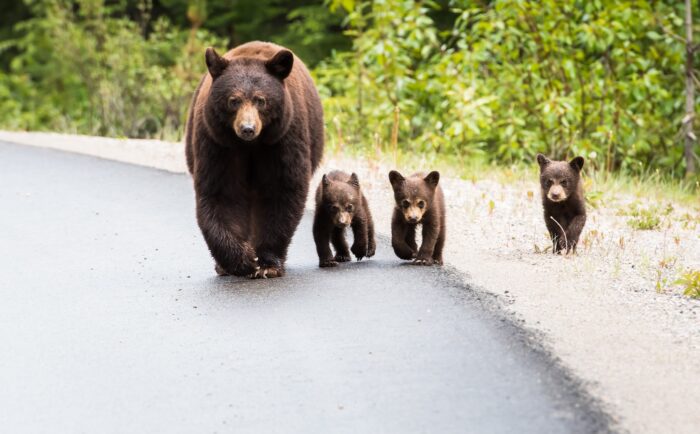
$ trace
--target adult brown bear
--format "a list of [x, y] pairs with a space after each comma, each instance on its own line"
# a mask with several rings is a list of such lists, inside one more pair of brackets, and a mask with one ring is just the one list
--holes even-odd
[[322, 106], [315, 86], [304, 64], [290, 51], [273, 43], [249, 42], [219, 56], [213, 48], [207, 48], [205, 58], [209, 73], [204, 76], [195, 92], [190, 109], [186, 134], [186, 153], [188, 168], [194, 179], [197, 221], [215, 262], [218, 274], [257, 277], [278, 277], [283, 275], [289, 244], [303, 213], [311, 177], [322, 156], [324, 142]]

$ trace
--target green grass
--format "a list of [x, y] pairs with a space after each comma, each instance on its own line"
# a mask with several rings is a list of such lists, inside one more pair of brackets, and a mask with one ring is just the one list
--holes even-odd
[[[395, 153], [384, 148], [355, 148], [347, 146], [340, 150], [331, 146], [327, 151], [328, 155], [344, 155], [383, 163], [402, 172], [409, 172], [431, 170], [439, 170], [443, 176], [463, 179], [475, 182], [481, 180], [495, 181], [502, 184], [517, 183], [532, 183], [533, 189], [539, 189], [539, 168], [534, 160], [529, 164], [523, 163], [507, 165], [499, 165], [488, 162], [481, 156], [466, 157], [441, 155], [433, 153], [414, 154], [398, 150]], [[618, 173], [610, 173], [602, 171], [589, 171], [584, 167], [583, 174], [587, 203], [594, 208], [613, 204], [619, 197], [630, 197], [658, 203], [673, 203], [700, 213], [700, 183], [696, 181], [683, 181], [664, 175], [657, 171], [641, 176], [634, 176]], [[647, 227], [654, 223], [653, 217], [649, 216], [639, 225]], [[691, 216], [687, 220], [698, 220]]]
[[700, 298], [700, 270], [689, 270], [679, 276], [680, 277], [675, 283], [681, 286], [683, 290], [683, 295], [693, 298]]

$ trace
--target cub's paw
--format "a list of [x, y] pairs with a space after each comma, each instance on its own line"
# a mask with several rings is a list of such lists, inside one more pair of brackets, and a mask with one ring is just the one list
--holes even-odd
[[347, 262], [351, 261], [351, 257], [348, 255], [350, 254], [346, 255], [336, 254], [333, 260], [339, 263], [342, 262]]
[[412, 264], [415, 265], [430, 266], [434, 264], [434, 260], [431, 258], [417, 258], [413, 260]]
[[367, 257], [370, 258], [374, 256], [376, 252], [376, 246], [372, 245], [368, 247], [367, 252]]
[[216, 263], [215, 266], [215, 272], [216, 272], [218, 276], [226, 276], [230, 275], [220, 264]]
[[333, 259], [327, 259], [329, 260], [324, 260], [319, 262], [319, 267], [323, 268], [334, 267], [335, 267], [339, 264]]
[[353, 244], [352, 248], [351, 246], [351, 251], [358, 261], [360, 261], [363, 257], [368, 256], [367, 251], [367, 246]]
[[249, 276], [252, 279], [265, 279], [270, 278], [281, 277], [285, 274], [283, 268], [279, 267], [261, 267]]

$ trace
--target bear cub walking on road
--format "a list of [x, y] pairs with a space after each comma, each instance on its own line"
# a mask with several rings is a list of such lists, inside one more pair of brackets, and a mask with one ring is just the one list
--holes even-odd
[[[390, 171], [389, 177], [394, 193], [396, 204], [392, 219], [392, 246], [397, 256], [402, 259], [409, 260], [413, 259], [415, 264], [424, 265], [443, 264], [442, 252], [445, 240], [445, 207], [442, 189], [438, 184], [440, 176], [437, 171], [433, 171], [428, 174], [418, 173], [406, 178], [396, 171]], [[416, 226], [422, 224], [422, 243], [419, 250], [416, 242]]]
[[[334, 267], [340, 262], [347, 262], [351, 260], [350, 251], [354, 254], [358, 261], [365, 257], [373, 257], [376, 250], [373, 222], [367, 200], [360, 190], [359, 180], [355, 172], [350, 175], [341, 171], [333, 171], [324, 175], [321, 182], [316, 191], [316, 207], [313, 228], [313, 233], [319, 259], [319, 267]], [[345, 229], [348, 225], [352, 228], [354, 241], [349, 250], [345, 237]], [[328, 243], [331, 242], [336, 252], [334, 257]]]
[[553, 250], [555, 254], [564, 251], [568, 254], [571, 250], [575, 253], [579, 238], [586, 221], [585, 199], [583, 191], [580, 173], [584, 163], [584, 158], [580, 156], [576, 157], [569, 162], [565, 161], [554, 161], [538, 153], [537, 158], [540, 168], [540, 180], [545, 222], [553, 243]]

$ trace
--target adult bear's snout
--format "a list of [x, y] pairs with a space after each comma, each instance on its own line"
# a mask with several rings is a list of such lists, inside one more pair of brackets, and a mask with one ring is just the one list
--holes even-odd
[[253, 124], [246, 124], [242, 125], [240, 131], [241, 135], [241, 139], [242, 138], [246, 140], [250, 140], [254, 138], [255, 136], [255, 125]]
[[257, 138], [262, 129], [262, 123], [257, 109], [250, 104], [245, 104], [237, 113], [234, 123], [234, 129], [237, 136], [246, 141], [251, 141]]

